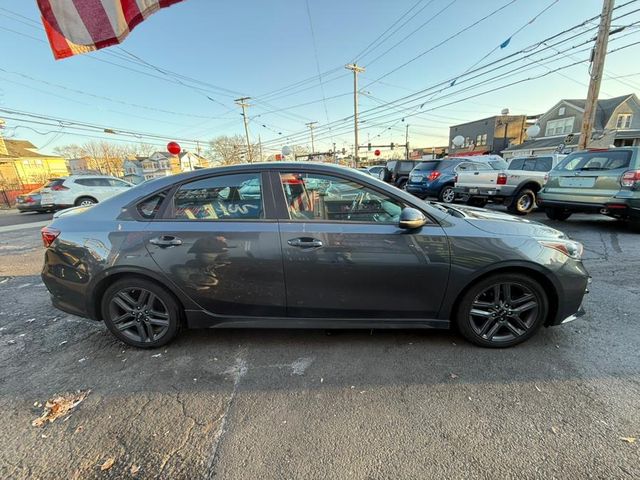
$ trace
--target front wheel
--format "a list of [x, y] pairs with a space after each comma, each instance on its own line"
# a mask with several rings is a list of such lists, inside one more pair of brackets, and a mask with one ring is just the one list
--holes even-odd
[[438, 197], [441, 202], [446, 203], [453, 203], [455, 199], [455, 193], [453, 187], [454, 186], [447, 185], [440, 190]]
[[536, 199], [535, 194], [532, 190], [528, 189], [523, 189], [514, 196], [510, 204], [508, 205], [507, 210], [512, 213], [519, 215], [525, 215], [531, 212], [534, 208], [536, 203]]
[[178, 333], [181, 321], [181, 310], [173, 295], [163, 288], [155, 283], [141, 278], [134, 277], [117, 281], [105, 291], [102, 300], [102, 316], [107, 327], [115, 337], [127, 344], [142, 348], [152, 348], [164, 345], [171, 341]]
[[550, 207], [545, 209], [546, 214], [549, 219], [554, 220], [563, 221], [569, 218], [572, 214], [571, 212], [558, 208]]
[[470, 342], [483, 347], [509, 347], [520, 343], [531, 337], [543, 325], [548, 313], [548, 297], [541, 285], [527, 275], [515, 274], [503, 274], [491, 276], [471, 286], [463, 296], [455, 320], [456, 324], [461, 334]]

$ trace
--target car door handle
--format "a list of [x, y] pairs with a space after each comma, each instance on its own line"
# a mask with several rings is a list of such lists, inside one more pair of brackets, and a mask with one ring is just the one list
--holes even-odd
[[474, 172], [474, 175], [479, 175], [479, 172]]
[[322, 241], [314, 238], [304, 237], [300, 237], [302, 238], [297, 238], [291, 239], [287, 242], [290, 246], [302, 248], [318, 248], [323, 246]]
[[168, 235], [161, 235], [161, 236], [150, 239], [148, 243], [161, 247], [169, 247], [182, 245], [182, 240], [174, 236]]

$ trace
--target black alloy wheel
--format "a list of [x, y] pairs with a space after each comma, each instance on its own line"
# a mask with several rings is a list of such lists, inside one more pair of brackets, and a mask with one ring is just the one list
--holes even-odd
[[492, 347], [506, 347], [518, 344], [531, 337], [544, 322], [548, 312], [548, 299], [542, 287], [534, 280], [524, 275], [508, 274], [488, 278], [473, 286], [464, 296], [457, 314], [457, 326], [466, 339], [478, 345]]
[[117, 281], [107, 289], [103, 298], [102, 312], [105, 323], [109, 329], [117, 338], [130, 345], [145, 348], [157, 347], [165, 344], [175, 337], [178, 332], [180, 323], [180, 310], [172, 295], [154, 283], [143, 279], [134, 278]]

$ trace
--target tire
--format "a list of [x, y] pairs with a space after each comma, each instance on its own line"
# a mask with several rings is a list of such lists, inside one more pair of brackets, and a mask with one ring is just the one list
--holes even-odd
[[95, 198], [87, 196], [82, 196], [84, 197], [80, 197], [75, 201], [74, 205], [77, 206], [89, 206], [98, 203], [98, 202]]
[[[519, 274], [497, 274], [486, 278], [470, 286], [462, 297], [454, 320], [459, 331], [465, 339], [474, 344], [482, 347], [501, 348], [513, 346], [523, 342], [533, 336], [546, 320], [549, 308], [548, 296], [539, 283], [527, 275]], [[514, 314], [515, 309], [526, 308], [520, 314]], [[495, 286], [499, 288], [497, 302], [495, 296]], [[508, 285], [509, 297], [505, 297], [507, 290]], [[480, 311], [488, 315], [478, 315]], [[511, 298], [508, 303], [503, 300]]]
[[445, 185], [440, 191], [438, 195], [439, 202], [440, 201], [444, 203], [453, 203], [455, 199], [455, 193], [452, 185]]
[[635, 233], [640, 233], [640, 219], [632, 219], [628, 221], [628, 224], [629, 230]]
[[545, 212], [548, 218], [552, 220], [563, 221], [569, 218], [572, 214], [571, 212], [559, 208], [553, 207], [545, 208]]
[[182, 322], [182, 309], [173, 295], [164, 288], [153, 282], [139, 277], [131, 277], [119, 280], [109, 286], [102, 297], [101, 304], [102, 317], [107, 327], [116, 338], [129, 345], [141, 348], [154, 348], [162, 346], [174, 339], [179, 332]]
[[536, 204], [536, 197], [535, 192], [530, 189], [522, 189], [513, 197], [511, 203], [507, 206], [507, 210], [511, 213], [518, 215], [525, 215], [531, 212], [535, 208]]
[[481, 208], [485, 207], [488, 202], [488, 200], [484, 198], [472, 197], [465, 201], [467, 205]]

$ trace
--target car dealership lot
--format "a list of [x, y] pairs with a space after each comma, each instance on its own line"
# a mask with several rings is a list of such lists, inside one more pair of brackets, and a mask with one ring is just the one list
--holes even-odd
[[[406, 331], [345, 331], [326, 335], [324, 331], [193, 330], [185, 332], [166, 348], [144, 352], [122, 345], [100, 325], [53, 310], [38, 274], [43, 252], [37, 228], [0, 233], [0, 404], [1, 414], [0, 478], [154, 478], [534, 478], [637, 478], [640, 474], [640, 334], [638, 309], [640, 256], [639, 237], [616, 222], [596, 216], [576, 215], [566, 222], [549, 222], [541, 212], [529, 217], [562, 229], [585, 245], [585, 264], [594, 278], [585, 306], [588, 314], [570, 325], [544, 330], [524, 344], [507, 350], [489, 350], [471, 346], [454, 333]], [[79, 390], [92, 392], [70, 414], [42, 427], [31, 426], [48, 398]], [[113, 466], [101, 472], [100, 465], [113, 458]]]

